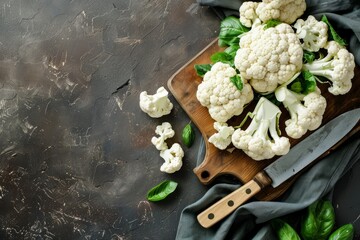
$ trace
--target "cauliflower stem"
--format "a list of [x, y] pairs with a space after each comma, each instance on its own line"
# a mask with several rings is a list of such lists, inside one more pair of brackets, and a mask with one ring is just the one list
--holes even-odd
[[320, 90], [316, 87], [315, 91], [311, 92], [307, 94], [300, 94], [293, 91], [287, 88], [287, 87], [293, 80], [297, 78], [300, 73], [298, 73], [291, 79], [287, 83], [282, 85], [275, 91], [275, 95], [278, 101], [282, 102], [289, 112], [291, 118], [285, 121], [285, 130], [288, 136], [297, 139], [301, 137], [309, 130], [315, 130], [321, 125], [324, 112], [326, 108], [326, 100], [321, 94]]
[[290, 143], [288, 138], [279, 136], [278, 122], [281, 112], [277, 106], [264, 97], [262, 97], [258, 102], [252, 114], [248, 115], [253, 119], [246, 130], [236, 129], [232, 136], [232, 142], [235, 147], [242, 150], [254, 160], [260, 160], [269, 159], [277, 155], [284, 155], [290, 150]]

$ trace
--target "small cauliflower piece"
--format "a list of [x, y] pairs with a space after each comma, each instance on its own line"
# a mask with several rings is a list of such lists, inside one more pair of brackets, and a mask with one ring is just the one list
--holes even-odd
[[157, 150], [164, 150], [168, 149], [167, 143], [164, 141], [166, 140], [173, 137], [175, 135], [175, 131], [172, 128], [171, 124], [167, 122], [163, 122], [162, 124], [157, 126], [155, 132], [160, 137], [152, 137], [151, 141], [154, 146], [155, 146]]
[[354, 76], [355, 62], [353, 54], [351, 53], [345, 48], [335, 41], [331, 41], [326, 44], [325, 49], [327, 50], [327, 54], [325, 57], [315, 60], [311, 63], [304, 64], [303, 69], [307, 70], [311, 73], [316, 76], [321, 76], [326, 78], [332, 82], [332, 86], [328, 88], [329, 92], [335, 95], [340, 95], [345, 94], [351, 90], [352, 84], [351, 80], [352, 80]]
[[243, 81], [243, 87], [241, 91], [231, 82], [230, 78], [236, 75], [236, 70], [229, 65], [221, 62], [216, 62], [204, 76], [203, 81], [199, 85], [196, 94], [197, 98], [202, 105], [208, 108], [210, 116], [217, 122], [225, 122], [234, 116], [240, 115], [242, 113], [244, 105], [250, 102], [254, 98], [251, 86], [245, 81]]
[[301, 41], [302, 41], [302, 45], [303, 49], [304, 49], [311, 52], [317, 52], [322, 48], [324, 48], [327, 42], [328, 36], [328, 27], [326, 23], [322, 21], [317, 21], [315, 17], [311, 15], [309, 15], [305, 22], [303, 19], [298, 19], [294, 25], [294, 27], [296, 30], [296, 34]]
[[217, 148], [221, 150], [224, 150], [230, 145], [231, 141], [231, 137], [234, 131], [234, 128], [230, 126], [229, 127], [227, 123], [214, 122], [214, 127], [218, 132], [214, 134], [210, 137], [208, 141], [214, 145]]
[[239, 9], [240, 21], [243, 25], [250, 28], [258, 17], [258, 16], [256, 13], [256, 8], [257, 8], [259, 4], [258, 2], [246, 1], [247, 2], [243, 2]]
[[183, 164], [182, 159], [184, 156], [184, 152], [180, 145], [178, 143], [174, 143], [170, 149], [161, 150], [160, 155], [165, 161], [160, 168], [160, 171], [168, 173], [173, 173], [181, 169], [182, 165]]
[[[309, 130], [311, 131], [317, 129], [321, 125], [324, 113], [327, 105], [326, 100], [321, 94], [320, 89], [317, 88], [316, 91], [310, 93], [306, 95], [299, 94], [292, 91], [287, 88], [287, 84], [285, 84], [278, 88], [275, 92], [276, 99], [281, 102], [282, 102], [289, 112], [291, 118], [285, 121], [285, 130], [288, 136], [297, 139], [301, 137]], [[295, 79], [296, 75], [292, 78]]]
[[278, 129], [279, 119], [281, 112], [279, 108], [264, 97], [262, 97], [257, 104], [252, 114], [251, 113], [252, 121], [246, 130], [236, 129], [232, 135], [232, 142], [235, 147], [242, 150], [250, 157], [255, 160], [260, 160], [269, 159], [277, 155], [283, 155], [287, 154], [290, 148], [290, 143], [288, 138], [279, 136]]
[[237, 52], [234, 61], [235, 66], [240, 72], [241, 78], [248, 80], [251, 86], [257, 91], [263, 93], [267, 93], [272, 92], [276, 89], [278, 85], [285, 82], [301, 69], [302, 65], [303, 50], [300, 42], [290, 25], [283, 23], [265, 30], [264, 29], [263, 25], [256, 26], [244, 36], [240, 40], [240, 48]]
[[293, 23], [305, 12], [306, 8], [306, 0], [263, 0], [256, 9], [256, 14], [258, 15], [262, 22], [266, 22], [272, 19], [280, 20], [282, 22], [289, 24]]
[[170, 101], [168, 97], [168, 91], [163, 87], [158, 88], [155, 95], [148, 95], [146, 91], [141, 92], [140, 95], [140, 100], [139, 105], [143, 112], [147, 113], [150, 117], [154, 118], [158, 118], [168, 114], [170, 113], [173, 107], [173, 105]]

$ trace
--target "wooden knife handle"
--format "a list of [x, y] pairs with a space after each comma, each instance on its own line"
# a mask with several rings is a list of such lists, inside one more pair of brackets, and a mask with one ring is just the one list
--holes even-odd
[[270, 185], [272, 181], [265, 172], [261, 171], [254, 178], [244, 185], [218, 201], [208, 208], [202, 212], [197, 216], [198, 221], [203, 228], [208, 228], [212, 226], [224, 218], [252, 197], [257, 194], [260, 190], [266, 186]]

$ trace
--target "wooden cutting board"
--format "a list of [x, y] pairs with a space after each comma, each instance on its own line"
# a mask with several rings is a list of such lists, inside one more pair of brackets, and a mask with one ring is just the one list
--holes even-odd
[[[206, 64], [210, 63], [210, 56], [214, 53], [222, 50], [217, 43], [216, 39], [175, 73], [168, 81], [168, 88], [195, 125], [197, 126], [205, 141], [206, 152], [202, 164], [195, 168], [194, 171], [200, 182], [207, 185], [220, 175], [229, 174], [236, 177], [242, 182], [247, 182], [253, 178], [257, 173], [276, 159], [277, 157], [269, 160], [257, 161], [253, 160], [240, 150], [236, 149], [232, 152], [218, 149], [208, 142], [209, 137], [216, 132], [213, 127], [214, 120], [210, 116], [207, 109], [200, 104], [196, 97], [197, 86], [201, 83], [202, 78], [197, 75], [194, 69], [194, 64]], [[344, 112], [356, 108], [360, 107], [360, 70], [358, 65], [355, 70], [355, 76], [353, 80], [353, 86], [350, 92], [344, 95], [334, 96], [327, 91], [329, 84], [322, 84], [319, 86], [323, 95], [327, 100], [327, 107], [324, 115], [323, 124]], [[278, 197], [288, 189], [296, 177], [294, 177], [276, 188], [269, 187], [255, 197], [260, 200], [271, 200]], [[257, 103], [255, 101], [245, 108], [242, 114], [229, 120], [230, 125], [234, 126], [239, 124], [248, 111], [252, 111]], [[290, 117], [285, 109], [281, 108], [283, 110], [280, 120], [280, 127], [283, 136], [287, 136], [284, 130], [284, 121]], [[299, 139], [290, 139], [291, 146], [294, 146], [309, 134], [309, 131], [306, 135]], [[355, 128], [349, 136], [359, 130], [359, 126]]]

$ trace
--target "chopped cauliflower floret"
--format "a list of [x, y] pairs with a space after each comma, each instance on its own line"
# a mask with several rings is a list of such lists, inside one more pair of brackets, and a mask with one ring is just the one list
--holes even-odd
[[156, 150], [163, 150], [168, 149], [167, 143], [165, 141], [166, 139], [171, 138], [176, 134], [172, 128], [171, 124], [167, 122], [163, 122], [161, 125], [157, 126], [155, 132], [160, 137], [152, 137], [151, 141], [153, 145], [158, 149]]
[[141, 92], [140, 95], [140, 100], [139, 104], [141, 109], [151, 117], [156, 118], [157, 118], [161, 117], [170, 113], [173, 107], [173, 105], [170, 101], [168, 97], [168, 92], [164, 87], [160, 87], [156, 92], [156, 94], [152, 95], [148, 95], [146, 91]]
[[174, 143], [170, 149], [161, 150], [160, 155], [165, 161], [160, 168], [160, 171], [168, 173], [173, 173], [181, 169], [182, 165], [183, 164], [182, 159], [184, 156], [184, 152], [180, 145], [178, 143]]
[[313, 52], [317, 52], [322, 48], [324, 48], [327, 42], [328, 36], [327, 31], [328, 33], [328, 27], [326, 23], [322, 21], [317, 21], [315, 17], [311, 15], [309, 15], [305, 22], [303, 19], [298, 19], [294, 25], [295, 30], [296, 28], [296, 33], [298, 37], [302, 42], [302, 46], [305, 50]]
[[219, 149], [223, 150], [227, 148], [230, 145], [231, 141], [231, 137], [234, 131], [234, 128], [230, 126], [229, 127], [227, 123], [214, 122], [214, 127], [218, 132], [214, 134], [210, 137], [208, 141], [213, 144], [213, 145]]
[[352, 84], [351, 80], [353, 79], [354, 75], [355, 63], [353, 54], [333, 40], [326, 44], [325, 49], [327, 50], [327, 54], [325, 57], [315, 60], [311, 63], [304, 64], [303, 68], [311, 73], [316, 76], [321, 76], [326, 78], [332, 82], [332, 86], [328, 88], [329, 92], [335, 95], [345, 94], [351, 90]]
[[264, 97], [262, 97], [257, 104], [253, 112], [250, 116], [252, 116], [252, 120], [249, 126], [244, 130], [240, 128], [235, 130], [232, 136], [232, 142], [235, 147], [242, 150], [250, 157], [255, 160], [260, 160], [269, 159], [277, 155], [283, 155], [287, 154], [290, 148], [290, 143], [288, 138], [279, 135], [278, 128], [278, 122], [281, 112], [279, 108]]
[[324, 113], [327, 105], [326, 100], [321, 94], [320, 89], [317, 88], [316, 91], [310, 93], [306, 95], [298, 94], [288, 89], [286, 85], [280, 87], [275, 91], [275, 95], [278, 101], [282, 102], [289, 112], [291, 118], [285, 121], [285, 130], [288, 135], [293, 138], [297, 139], [301, 137], [309, 130], [315, 130], [321, 125]]

